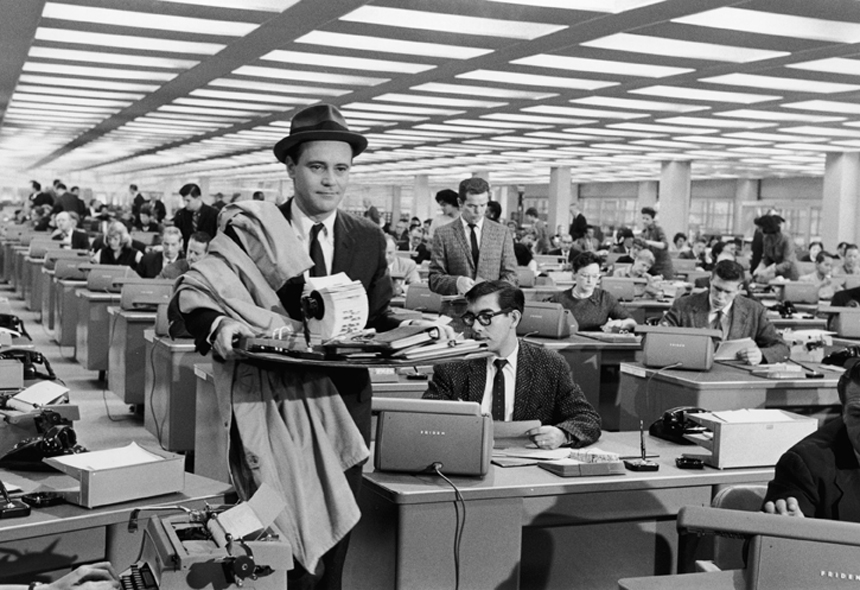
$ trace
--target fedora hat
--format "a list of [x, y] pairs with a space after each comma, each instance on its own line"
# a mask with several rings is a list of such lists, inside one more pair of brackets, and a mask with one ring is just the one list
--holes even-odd
[[274, 147], [274, 154], [279, 161], [285, 163], [288, 151], [295, 145], [309, 141], [342, 141], [351, 145], [354, 157], [358, 155], [366, 149], [368, 143], [366, 138], [358, 133], [350, 131], [343, 116], [337, 108], [328, 104], [319, 104], [304, 109], [296, 114], [291, 121], [290, 134], [278, 142]]

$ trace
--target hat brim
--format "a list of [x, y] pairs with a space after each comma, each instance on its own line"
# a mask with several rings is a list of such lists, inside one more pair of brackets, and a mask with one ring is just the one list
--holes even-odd
[[347, 131], [327, 130], [314, 130], [310, 131], [301, 132], [287, 136], [281, 140], [274, 146], [273, 151], [275, 156], [280, 162], [285, 163], [288, 151], [297, 144], [312, 141], [340, 141], [348, 143], [352, 147], [353, 157], [360, 154], [366, 149], [368, 142], [364, 136], [357, 133]]

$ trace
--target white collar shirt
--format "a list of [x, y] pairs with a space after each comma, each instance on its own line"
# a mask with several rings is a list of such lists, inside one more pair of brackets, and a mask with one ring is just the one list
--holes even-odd
[[[336, 218], [337, 210], [321, 222], [325, 228], [318, 233], [318, 241], [321, 247], [325, 262], [326, 274], [329, 275], [332, 273], [332, 266], [334, 251], [334, 225]], [[310, 233], [312, 228], [317, 222], [305, 215], [297, 205], [295, 199], [290, 202], [292, 224], [300, 241], [304, 244], [305, 250], [309, 255], [310, 252]], [[309, 275], [309, 271], [305, 271], [304, 275], [307, 279]]]
[[[484, 218], [483, 216], [474, 223], [477, 242], [480, 248]], [[467, 243], [471, 246], [471, 233], [472, 229], [467, 221], [461, 215], [459, 219], [463, 225]]]

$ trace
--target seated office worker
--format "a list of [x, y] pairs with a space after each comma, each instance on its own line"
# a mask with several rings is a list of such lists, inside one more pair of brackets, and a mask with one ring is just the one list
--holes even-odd
[[585, 252], [578, 255], [573, 261], [572, 270], [574, 285], [569, 289], [555, 294], [546, 301], [557, 303], [570, 310], [577, 322], [580, 330], [586, 331], [599, 329], [605, 332], [618, 332], [622, 330], [634, 330], [636, 322], [612, 294], [597, 287], [600, 280], [600, 259], [594, 252]]
[[766, 316], [766, 310], [763, 305], [739, 294], [745, 276], [743, 268], [735, 261], [723, 260], [716, 264], [712, 273], [708, 291], [678, 298], [661, 320], [661, 325], [671, 326], [721, 329], [725, 339], [751, 338], [755, 345], [740, 351], [737, 358], [748, 364], [773, 363], [787, 360], [789, 356], [789, 347]]
[[289, 574], [290, 587], [340, 589], [350, 530], [361, 517], [355, 498], [361, 485], [361, 464], [367, 459], [371, 416], [371, 383], [366, 368], [341, 368], [316, 371], [275, 363], [265, 366], [235, 360], [233, 338], [261, 334], [282, 327], [300, 330], [300, 300], [306, 278], [343, 272], [362, 284], [367, 294], [369, 310], [368, 326], [384, 332], [401, 324], [390, 312], [391, 282], [387, 269], [384, 234], [372, 221], [338, 210], [347, 188], [352, 161], [367, 148], [367, 138], [350, 130], [338, 109], [326, 103], [305, 108], [292, 117], [290, 134], [275, 145], [274, 153], [294, 182], [294, 198], [279, 206], [267, 201], [246, 200], [228, 205], [219, 213], [220, 228], [210, 244], [209, 253], [178, 279], [172, 306], [178, 310], [203, 355], [212, 348], [218, 361], [213, 363], [218, 406], [225, 427], [219, 442], [229, 462], [234, 485], [245, 500], [263, 483], [271, 484], [288, 504], [275, 520], [293, 547], [296, 566]]
[[776, 464], [774, 479], [769, 483], [763, 510], [769, 513], [800, 517], [804, 516], [825, 519], [853, 522], [860, 522], [860, 422], [860, 363], [853, 359], [837, 383], [837, 390], [842, 407], [841, 416], [826, 423], [816, 432], [809, 435], [785, 452]]
[[524, 309], [524, 296], [522, 290], [503, 281], [485, 281], [474, 286], [465, 294], [468, 304], [467, 311], [462, 317], [465, 324], [472, 327], [476, 339], [486, 341], [491, 357], [435, 365], [433, 376], [423, 397], [427, 399], [472, 401], [480, 403], [484, 413], [491, 414], [496, 421], [540, 420], [541, 426], [527, 433], [539, 448], [553, 449], [563, 445], [582, 447], [594, 442], [600, 437], [600, 417], [572, 379], [569, 365], [558, 353], [518, 339], [515, 333]]
[[437, 229], [433, 237], [428, 281], [431, 291], [444, 295], [464, 294], [477, 282], [484, 280], [504, 280], [517, 285], [517, 261], [514, 253], [513, 238], [508, 228], [484, 217], [490, 193], [490, 185], [483, 178], [473, 177], [462, 181], [459, 186], [460, 218]]

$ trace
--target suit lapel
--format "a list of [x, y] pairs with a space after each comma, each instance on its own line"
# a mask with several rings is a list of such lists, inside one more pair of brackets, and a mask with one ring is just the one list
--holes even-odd
[[728, 339], [737, 339], [743, 337], [747, 332], [746, 327], [749, 320], [749, 315], [748, 310], [739, 297], [733, 302], [728, 333]]
[[458, 242], [466, 260], [466, 263], [472, 272], [473, 277], [476, 269], [471, 254], [471, 248], [469, 240], [466, 235], [465, 229], [461, 220], [458, 219], [451, 223], [457, 224], [454, 231], [455, 240]]
[[[703, 304], [693, 306], [693, 326], [702, 326], [706, 328], [710, 327], [710, 324], [708, 316], [710, 311], [710, 303], [708, 300], [708, 293], [707, 291], [701, 295], [703, 295], [705, 300]], [[695, 294], [690, 297], [696, 296]]]
[[353, 222], [345, 213], [338, 211], [336, 215], [334, 226], [334, 251], [331, 269], [333, 274], [340, 272], [346, 272], [352, 267], [353, 259], [355, 254], [354, 239], [349, 231], [352, 226]]
[[468, 363], [467, 370], [467, 396], [465, 401], [472, 401], [481, 404], [483, 400], [484, 393], [486, 385], [487, 373], [487, 365], [485, 359], [477, 359]]
[[532, 358], [531, 352], [525, 343], [521, 341], [519, 351], [517, 357], [517, 366], [514, 397], [513, 420], [520, 420], [524, 416], [529, 415], [527, 401], [530, 397], [527, 390], [528, 384], [533, 383]]

